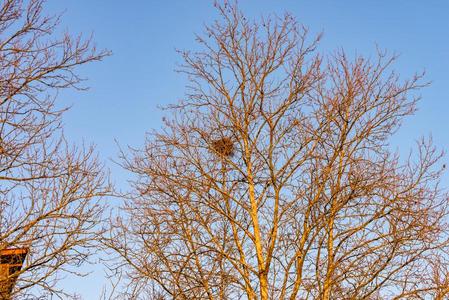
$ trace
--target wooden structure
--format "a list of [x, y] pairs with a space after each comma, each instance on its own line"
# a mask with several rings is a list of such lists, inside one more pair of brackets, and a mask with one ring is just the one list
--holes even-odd
[[11, 293], [13, 289], [19, 273], [21, 269], [26, 256], [28, 252], [28, 248], [17, 248], [15, 249], [6, 249], [0, 250], [0, 300], [9, 300], [11, 297]]

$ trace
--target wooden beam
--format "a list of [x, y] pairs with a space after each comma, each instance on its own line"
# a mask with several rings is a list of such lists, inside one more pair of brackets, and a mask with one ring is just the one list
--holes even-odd
[[0, 300], [8, 300], [11, 298], [11, 294], [21, 269], [24, 261], [28, 252], [28, 248], [16, 248], [14, 249], [6, 249], [0, 250]]

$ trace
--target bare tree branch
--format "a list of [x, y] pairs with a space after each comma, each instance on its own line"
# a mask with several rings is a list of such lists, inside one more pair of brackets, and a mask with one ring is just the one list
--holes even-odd
[[[264, 18], [259, 21], [248, 20], [233, 4], [216, 5], [222, 20], [206, 28], [205, 35], [196, 37], [203, 49], [196, 52], [181, 52], [185, 62], [179, 71], [188, 75], [189, 83], [186, 99], [170, 107], [172, 114], [161, 131], [149, 133], [145, 148], [122, 154], [123, 166], [136, 176], [132, 184], [133, 194], [125, 201], [124, 212], [114, 220], [106, 243], [120, 257], [115, 268], [127, 276], [130, 295], [137, 299], [150, 298], [156, 294], [163, 299], [420, 299], [430, 296], [440, 300], [448, 296], [447, 281], [447, 195], [438, 188], [442, 170], [439, 161], [442, 155], [428, 139], [419, 140], [416, 151], [408, 159], [390, 151], [389, 140], [404, 118], [414, 114], [417, 100], [413, 92], [426, 85], [419, 74], [405, 81], [389, 69], [396, 59], [379, 50], [376, 59], [350, 58], [341, 50], [325, 58], [315, 52], [319, 38], [309, 38], [308, 31], [291, 16]], [[157, 286], [156, 290], [146, 291], [147, 286]]]

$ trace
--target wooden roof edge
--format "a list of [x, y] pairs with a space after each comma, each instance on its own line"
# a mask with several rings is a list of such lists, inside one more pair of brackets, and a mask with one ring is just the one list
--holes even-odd
[[7, 249], [4, 249], [0, 250], [0, 256], [17, 255], [26, 254], [29, 252], [29, 248], [11, 248]]

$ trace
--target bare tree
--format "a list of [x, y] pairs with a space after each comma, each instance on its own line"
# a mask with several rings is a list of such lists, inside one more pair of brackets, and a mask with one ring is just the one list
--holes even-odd
[[66, 88], [82, 89], [82, 78], [75, 73], [76, 66], [102, 59], [109, 52], [96, 50], [90, 38], [74, 37], [66, 34], [59, 38], [55, 32], [58, 28], [59, 16], [46, 16], [43, 10], [44, 0], [3, 0], [0, 5], [0, 250], [22, 248], [28, 252], [23, 268], [0, 282], [2, 286], [19, 276], [11, 295], [1, 295], [2, 299], [11, 297], [53, 294], [63, 295], [56, 283], [65, 272], [78, 273], [76, 267], [85, 262], [91, 252], [101, 218], [100, 196], [104, 195], [109, 189], [105, 174], [92, 147], [71, 146], [62, 135], [61, 116], [66, 109], [57, 107], [55, 100], [58, 90]]
[[422, 139], [407, 159], [392, 151], [388, 142], [404, 117], [414, 114], [417, 100], [413, 92], [424, 85], [419, 74], [406, 81], [389, 70], [395, 59], [380, 51], [375, 59], [349, 58], [342, 50], [324, 58], [315, 51], [320, 38], [310, 39], [306, 29], [298, 24], [292, 16], [264, 18], [259, 21], [248, 20], [234, 5], [217, 5], [222, 18], [196, 39], [203, 48], [197, 52], [181, 52], [185, 62], [180, 71], [188, 75], [189, 83], [186, 99], [171, 107], [163, 129], [149, 134], [144, 149], [130, 149], [131, 154], [122, 153], [124, 167], [135, 174], [132, 194], [125, 202], [123, 214], [114, 221], [108, 243], [121, 260], [111, 268], [122, 269], [129, 279], [129, 297], [142, 298], [183, 299], [421, 299], [432, 296], [436, 299], [448, 298], [447, 213], [447, 197], [438, 185], [442, 170], [439, 160], [442, 154], [432, 144], [430, 139]]

